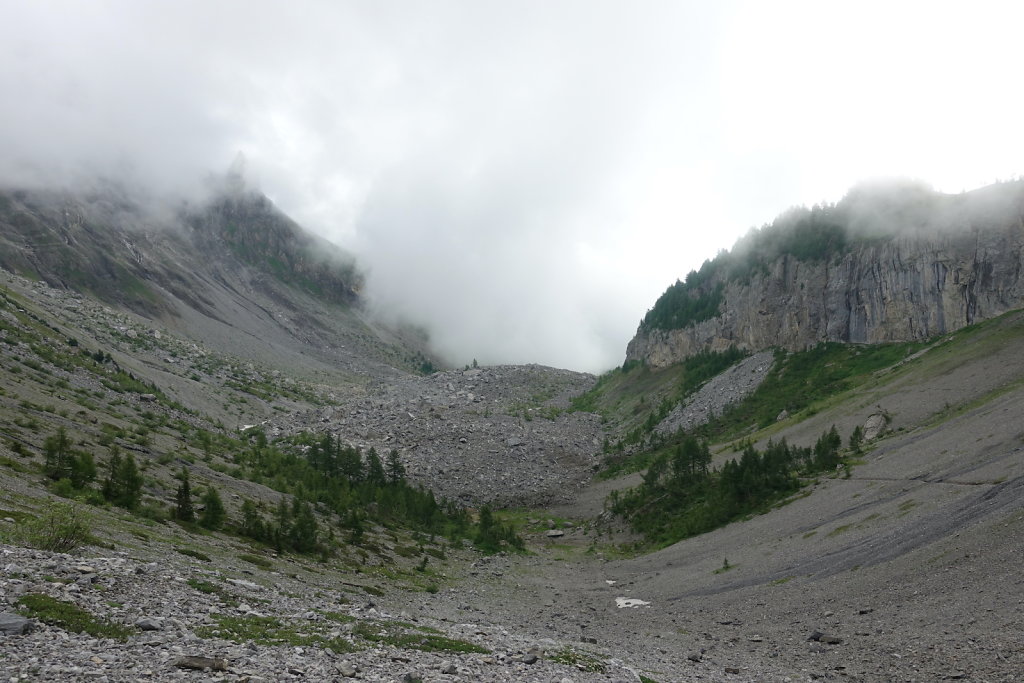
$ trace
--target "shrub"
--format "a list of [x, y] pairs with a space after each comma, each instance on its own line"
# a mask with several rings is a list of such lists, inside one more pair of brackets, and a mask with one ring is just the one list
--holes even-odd
[[96, 542], [91, 533], [91, 516], [80, 508], [65, 503], [56, 503], [40, 517], [23, 522], [14, 531], [14, 540], [25, 546], [56, 552], [69, 552], [80, 546]]

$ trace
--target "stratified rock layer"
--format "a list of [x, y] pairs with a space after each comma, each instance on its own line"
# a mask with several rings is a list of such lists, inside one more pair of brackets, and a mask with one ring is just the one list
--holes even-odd
[[796, 351], [823, 341], [870, 343], [917, 340], [948, 332], [1024, 306], [1022, 197], [1018, 195], [985, 212], [970, 204], [958, 215], [944, 216], [941, 224], [910, 230], [897, 226], [899, 236], [884, 240], [861, 240], [839, 257], [817, 261], [802, 261], [784, 254], [742, 282], [716, 273], [709, 286], [724, 284], [721, 314], [683, 329], [665, 330], [642, 325], [627, 349], [627, 360], [643, 360], [653, 366], [666, 366], [703, 350], [721, 350], [734, 345], [752, 351], [776, 346]]

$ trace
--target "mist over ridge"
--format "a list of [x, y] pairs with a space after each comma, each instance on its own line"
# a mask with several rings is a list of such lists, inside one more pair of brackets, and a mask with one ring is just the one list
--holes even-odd
[[597, 371], [616, 365], [638, 319], [666, 286], [786, 207], [835, 200], [861, 179], [890, 176], [922, 178], [953, 194], [1019, 173], [1024, 144], [1016, 130], [1022, 95], [1012, 84], [1018, 7], [978, 2], [969, 13], [931, 3], [866, 3], [847, 8], [794, 1], [769, 9], [740, 1], [701, 6], [572, 1], [529, 8], [445, 1], [422, 7], [387, 1], [368, 5], [310, 0], [299, 13], [269, 2], [143, 4], [112, 0], [90, 7], [62, 0], [26, 4], [5, 0], [0, 3], [0, 88], [11, 105], [0, 111], [0, 185], [38, 188], [81, 187], [102, 179], [131, 185], [157, 198], [205, 198], [207, 181], [244, 153], [247, 180], [302, 226], [354, 252], [369, 275], [365, 294], [379, 310], [429, 326], [436, 345], [453, 362], [537, 362]]

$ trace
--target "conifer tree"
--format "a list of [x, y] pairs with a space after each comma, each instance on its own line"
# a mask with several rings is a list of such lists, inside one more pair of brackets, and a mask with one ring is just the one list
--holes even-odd
[[76, 455], [72, 455], [70, 462], [70, 479], [73, 485], [77, 490], [85, 487], [95, 479], [97, 472], [94, 460], [92, 454], [87, 452], [80, 452]]
[[260, 541], [268, 541], [266, 524], [263, 519], [259, 514], [254, 503], [250, 500], [245, 500], [241, 508], [242, 518], [240, 533], [245, 536]]
[[306, 502], [300, 503], [296, 497], [293, 501], [293, 521], [288, 536], [290, 548], [300, 553], [310, 553], [316, 550], [318, 545], [318, 526], [310, 504]]
[[189, 477], [187, 469], [183, 465], [180, 477], [181, 481], [176, 493], [176, 501], [175, 518], [180, 521], [185, 522], [193, 522], [195, 518], [194, 510], [191, 498], [191, 494]]
[[212, 485], [208, 485], [206, 491], [201, 500], [204, 507], [198, 523], [203, 527], [212, 530], [217, 530], [222, 527], [225, 519], [225, 509], [218, 492]]
[[366, 477], [367, 481], [375, 485], [383, 485], [386, 481], [386, 477], [382, 461], [374, 448], [371, 447], [367, 456], [367, 470]]
[[44, 466], [47, 476], [52, 479], [57, 480], [70, 477], [71, 471], [71, 443], [64, 427], [60, 427], [57, 433], [46, 438], [43, 446], [45, 459]]
[[114, 445], [111, 449], [111, 456], [108, 466], [108, 476], [104, 483], [102, 492], [105, 499], [112, 504], [131, 510], [136, 509], [141, 501], [142, 477], [138, 470], [135, 460], [132, 454], [122, 457], [119, 449]]
[[405, 469], [399, 457], [398, 451], [394, 449], [389, 453], [386, 470], [389, 483], [396, 484], [404, 480], [405, 476]]

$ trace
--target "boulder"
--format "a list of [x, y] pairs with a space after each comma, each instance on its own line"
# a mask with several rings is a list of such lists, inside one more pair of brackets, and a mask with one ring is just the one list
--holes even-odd
[[9, 613], [0, 613], [0, 633], [7, 635], [23, 635], [29, 633], [34, 627], [34, 622], [20, 615]]

